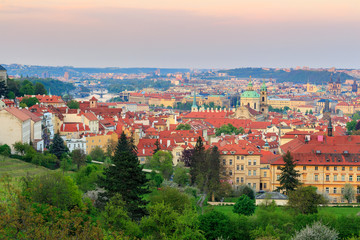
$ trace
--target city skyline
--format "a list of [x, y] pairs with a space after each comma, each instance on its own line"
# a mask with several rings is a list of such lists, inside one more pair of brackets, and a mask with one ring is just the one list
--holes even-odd
[[0, 63], [9, 64], [14, 63], [34, 65], [92, 67], [150, 67], [173, 68], [224, 68], [247, 67], [294, 67], [298, 66], [321, 67], [358, 68], [358, 62], [360, 33], [356, 30], [360, 20], [359, 12], [360, 4], [355, 0], [339, 1], [293, 1], [289, 2], [281, 0], [271, 1], [215, 1], [155, 1], [86, 1], [82, 0], [70, 1], [39, 1], [6, 0], [0, 2], [0, 20], [3, 24], [2, 53], [0, 57]]

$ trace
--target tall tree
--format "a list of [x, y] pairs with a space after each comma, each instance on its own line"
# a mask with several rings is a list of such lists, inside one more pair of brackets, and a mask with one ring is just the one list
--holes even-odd
[[351, 184], [347, 183], [344, 186], [343, 195], [344, 199], [345, 199], [349, 202], [347, 203], [351, 203], [351, 201], [355, 199], [355, 190], [353, 186]]
[[208, 179], [205, 187], [208, 193], [212, 197], [212, 201], [215, 201], [215, 193], [219, 190], [220, 186], [220, 179], [221, 173], [223, 169], [221, 164], [220, 163], [220, 154], [216, 145], [215, 147], [214, 145], [208, 153], [208, 159], [207, 170], [206, 172], [207, 176], [206, 178]]
[[155, 154], [160, 150], [161, 150], [160, 144], [158, 139], [156, 139], [155, 144], [156, 148], [154, 149], [153, 154]]
[[190, 167], [191, 163], [192, 156], [194, 151], [194, 149], [184, 149], [181, 155], [180, 162], [183, 162], [185, 166], [186, 167]]
[[47, 92], [43, 84], [38, 82], [37, 81], [34, 87], [34, 91], [35, 95], [40, 94], [40, 95], [47, 94]]
[[86, 161], [86, 154], [82, 151], [84, 150], [78, 149], [76, 149], [72, 151], [72, 156], [73, 164], [74, 162], [77, 166], [78, 171], [79, 171], [81, 166], [84, 165], [85, 165]]
[[68, 152], [69, 151], [67, 147], [64, 142], [64, 141], [60, 136], [59, 134], [55, 134], [54, 137], [52, 144], [50, 146], [50, 150], [49, 148], [50, 153], [54, 154], [58, 159], [60, 161], [63, 154]]
[[121, 194], [122, 198], [126, 203], [126, 208], [131, 218], [135, 220], [140, 220], [146, 213], [145, 207], [148, 202], [143, 199], [143, 195], [149, 192], [147, 185], [148, 181], [144, 172], [142, 171], [143, 167], [139, 162], [137, 157], [136, 148], [131, 140], [130, 142], [124, 133], [122, 133], [120, 138], [114, 155], [112, 158], [113, 165], [109, 166], [104, 172], [104, 176], [99, 178], [99, 186], [105, 189], [105, 192], [101, 196], [104, 201], [113, 197], [117, 193]]
[[278, 190], [283, 190], [285, 194], [288, 194], [289, 192], [294, 190], [301, 184], [298, 178], [300, 176], [299, 171], [295, 170], [296, 165], [289, 151], [283, 156], [283, 160], [285, 164], [284, 166], [280, 168], [281, 170], [281, 174], [279, 179], [280, 183], [280, 187], [278, 187]]
[[6, 84], [5, 85], [5, 81], [0, 81], [0, 98], [2, 97], [6, 97], [6, 96], [8, 92], [8, 88]]
[[67, 105], [70, 109], [79, 109], [79, 102], [76, 101], [76, 100], [72, 100], [68, 102]]
[[195, 184], [198, 177], [199, 172], [200, 173], [205, 161], [205, 150], [202, 139], [199, 135], [199, 137], [195, 146], [193, 154], [192, 154], [190, 166], [191, 184], [193, 185]]

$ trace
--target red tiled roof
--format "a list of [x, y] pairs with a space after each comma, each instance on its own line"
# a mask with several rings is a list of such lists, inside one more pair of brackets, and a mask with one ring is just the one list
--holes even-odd
[[63, 132], [77, 132], [90, 131], [90, 130], [89, 126], [82, 123], [63, 123], [60, 128], [60, 131]]
[[25, 121], [31, 118], [31, 117], [19, 109], [14, 107], [8, 107], [10, 108], [5, 108], [5, 111], [9, 112], [11, 114], [17, 118], [22, 121]]

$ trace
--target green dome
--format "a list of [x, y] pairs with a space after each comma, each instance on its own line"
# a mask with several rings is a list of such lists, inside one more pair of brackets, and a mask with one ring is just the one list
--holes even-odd
[[267, 91], [267, 87], [264, 81], [261, 87], [261, 91]]
[[260, 95], [255, 91], [246, 91], [241, 94], [241, 98], [260, 98]]

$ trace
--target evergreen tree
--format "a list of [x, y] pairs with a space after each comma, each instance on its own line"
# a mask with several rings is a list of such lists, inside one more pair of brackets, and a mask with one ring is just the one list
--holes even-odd
[[153, 154], [155, 154], [160, 150], [161, 150], [160, 144], [158, 139], [156, 139], [155, 144], [156, 148], [154, 149]]
[[300, 176], [299, 171], [295, 170], [296, 165], [289, 151], [283, 156], [283, 160], [285, 164], [281, 169], [281, 175], [279, 179], [280, 183], [280, 187], [278, 187], [278, 190], [283, 190], [285, 194], [288, 194], [289, 192], [294, 190], [301, 184], [298, 178]]
[[7, 91], [8, 93], [8, 88], [6, 84], [5, 85], [5, 81], [0, 81], [0, 98], [2, 97], [6, 97]]
[[205, 187], [206, 187], [207, 191], [210, 195], [212, 197], [212, 201], [215, 201], [215, 193], [219, 190], [220, 186], [220, 175], [222, 170], [222, 166], [220, 163], [220, 154], [217, 146], [214, 146], [208, 154], [209, 154], [208, 168], [207, 175], [208, 180]]
[[192, 154], [190, 166], [191, 184], [193, 185], [195, 184], [198, 177], [198, 175], [201, 171], [202, 168], [205, 161], [205, 149], [203, 145], [202, 139], [199, 135], [199, 137], [195, 146], [193, 154]]
[[143, 199], [143, 195], [149, 192], [147, 184], [148, 181], [145, 174], [142, 170], [143, 168], [140, 164], [137, 157], [136, 148], [131, 140], [127, 140], [126, 136], [123, 132], [120, 138], [114, 155], [112, 158], [113, 165], [109, 166], [104, 172], [104, 176], [99, 179], [99, 186], [105, 189], [105, 192], [101, 196], [102, 200], [106, 201], [114, 196], [119, 192], [126, 203], [126, 208], [131, 218], [135, 220], [140, 220], [146, 213], [145, 207], [148, 202]]
[[59, 160], [61, 160], [63, 154], [68, 152], [69, 151], [67, 147], [64, 142], [64, 141], [60, 136], [59, 134], [55, 134], [54, 137], [52, 144], [50, 146], [50, 150], [49, 148], [50, 153], [54, 154], [58, 159]]

